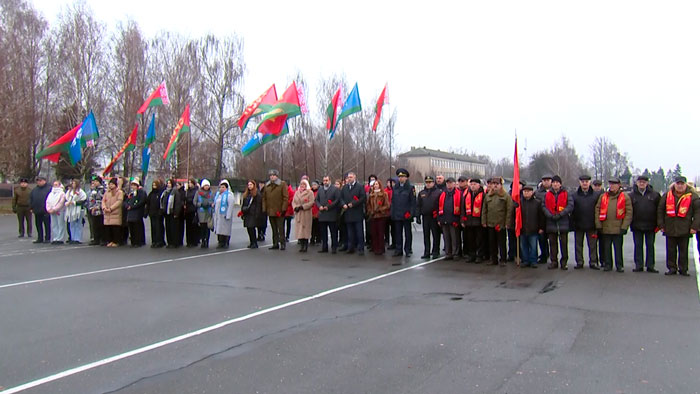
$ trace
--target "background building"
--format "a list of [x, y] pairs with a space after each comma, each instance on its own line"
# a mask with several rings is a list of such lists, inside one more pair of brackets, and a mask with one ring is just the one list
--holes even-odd
[[425, 147], [412, 147], [409, 151], [398, 155], [399, 165], [408, 169], [412, 174], [412, 179], [416, 182], [422, 181], [422, 177], [429, 174], [434, 176], [439, 174], [448, 177], [453, 177], [457, 178], [461, 175], [484, 178], [486, 170], [486, 163], [466, 155], [458, 154], [437, 150], [429, 149]]

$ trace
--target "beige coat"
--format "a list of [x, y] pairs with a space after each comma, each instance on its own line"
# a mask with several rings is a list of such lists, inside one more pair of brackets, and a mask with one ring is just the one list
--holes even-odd
[[303, 191], [297, 190], [292, 201], [292, 206], [295, 210], [298, 206], [303, 208], [300, 212], [296, 212], [294, 217], [295, 225], [295, 232], [297, 239], [311, 239], [312, 223], [313, 217], [311, 208], [314, 204], [315, 199], [313, 191], [310, 188]]
[[[102, 202], [102, 207], [104, 214], [104, 226], [122, 226], [122, 216], [123, 192], [117, 188], [113, 191], [109, 190], [105, 192]], [[107, 213], [106, 208], [111, 209], [111, 212]]]

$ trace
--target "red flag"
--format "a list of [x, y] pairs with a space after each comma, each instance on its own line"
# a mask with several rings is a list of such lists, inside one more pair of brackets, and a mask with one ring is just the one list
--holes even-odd
[[138, 136], [138, 123], [137, 123], [131, 133], [122, 147], [107, 166], [105, 168], [103, 172], [103, 178], [106, 174], [110, 173], [114, 165], [124, 152], [133, 150], [135, 149]]
[[238, 125], [241, 130], [244, 130], [250, 118], [269, 111], [276, 102], [277, 98], [276, 88], [274, 84], [269, 88], [267, 90], [245, 109], [238, 121]]
[[383, 105], [385, 104], [386, 98], [386, 94], [387, 86], [386, 84], [380, 95], [378, 99], [377, 103], [375, 107], [375, 118], [372, 130], [376, 131], [381, 115]]
[[332, 98], [331, 102], [327, 108], [326, 121], [327, 119], [326, 128], [329, 133], [333, 134], [336, 128], [337, 124], [337, 120], [338, 110], [341, 93], [341, 89], [340, 86]]
[[166, 86], [165, 81], [158, 86], [146, 100], [142, 105], [137, 112], [139, 114], [143, 114], [149, 107], [153, 107], [163, 105], [169, 105], [169, 100]]
[[275, 104], [270, 111], [266, 113], [258, 127], [258, 131], [263, 134], [270, 134], [279, 135], [281, 132], [285, 124], [287, 119], [292, 118], [301, 114], [301, 110], [299, 98], [299, 94], [297, 90], [296, 83], [292, 81], [292, 83]]
[[512, 189], [511, 196], [514, 202], [517, 203], [517, 207], [515, 211], [515, 232], [517, 237], [519, 237], [521, 233], [522, 225], [522, 215], [520, 203], [520, 175], [518, 154], [517, 141], [517, 136], [515, 140], [514, 164], [513, 181], [513, 185]]
[[179, 121], [172, 134], [169, 142], [163, 157], [164, 160], [169, 160], [176, 150], [178, 142], [183, 134], [190, 132], [190, 106], [191, 105], [187, 104]]

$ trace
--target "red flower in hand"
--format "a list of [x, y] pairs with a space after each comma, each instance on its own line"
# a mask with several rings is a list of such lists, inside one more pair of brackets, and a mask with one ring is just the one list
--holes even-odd
[[456, 222], [451, 223], [454, 225], [452, 226], [456, 228], [457, 226], [458, 228], [458, 223]]
[[411, 216], [410, 212], [406, 212], [404, 215], [405, 219], [409, 219]]
[[501, 228], [500, 225], [496, 225], [495, 227], [495, 231], [498, 232], [500, 232]]
[[661, 230], [660, 229], [657, 225], [657, 227], [655, 227], [654, 232], [657, 233]]
[[433, 218], [437, 218], [438, 217], [438, 213], [437, 211], [433, 211], [432, 214]]
[[355, 201], [359, 201], [359, 198], [357, 196], [353, 196], [353, 198]]
[[281, 217], [281, 212], [279, 211], [277, 211], [276, 214], [277, 217]]
[[383, 206], [383, 201], [381, 200], [380, 200], [376, 203], [381, 206], [382, 204]]
[[591, 238], [596, 239], [598, 238], [598, 235], [595, 233], [591, 235]]
[[328, 202], [328, 204], [332, 204], [332, 200], [329, 199]]
[[238, 217], [242, 217], [243, 216], [243, 212], [241, 211], [239, 211], [237, 215]]

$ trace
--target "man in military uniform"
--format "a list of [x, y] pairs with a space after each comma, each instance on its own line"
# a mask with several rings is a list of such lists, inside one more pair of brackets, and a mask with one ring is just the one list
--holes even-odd
[[688, 186], [685, 177], [679, 176], [674, 179], [674, 183], [669, 191], [662, 196], [657, 211], [657, 224], [666, 237], [666, 258], [668, 271], [664, 275], [674, 275], [678, 273], [683, 276], [688, 276], [688, 262], [689, 256], [688, 247], [690, 238], [693, 234], [697, 234], [700, 224], [696, 213], [700, 211], [700, 201], [696, 192]]
[[391, 219], [394, 223], [395, 229], [396, 245], [396, 249], [393, 256], [401, 256], [405, 253], [406, 257], [410, 257], [412, 253], [412, 230], [411, 226], [415, 212], [416, 204], [416, 194], [414, 186], [408, 181], [409, 173], [406, 169], [400, 168], [395, 172], [398, 177], [398, 181], [393, 190], [391, 206]]
[[287, 209], [288, 201], [288, 188], [286, 182], [279, 179], [279, 171], [272, 169], [269, 172], [269, 180], [265, 185], [262, 192], [262, 207], [264, 213], [269, 217], [270, 225], [272, 229], [273, 241], [273, 246], [269, 249], [276, 250], [285, 250], [286, 245], [283, 227], [284, 221], [284, 216]]
[[19, 238], [25, 237], [25, 222], [26, 224], [26, 232], [28, 237], [32, 238], [32, 216], [30, 202], [30, 198], [31, 190], [28, 186], [28, 179], [22, 178], [20, 181], [20, 185], [14, 188], [12, 203], [12, 211], [17, 214], [19, 229]]
[[[438, 200], [440, 196], [441, 192], [436, 186], [432, 176], [426, 176], [424, 180], [425, 184], [425, 188], [418, 194], [417, 201], [417, 223], [422, 224], [424, 241], [424, 254], [420, 257], [423, 259], [430, 259], [432, 250], [432, 259], [439, 257], [440, 251], [440, 233], [438, 229], [437, 214]], [[431, 235], [432, 237], [432, 249], [431, 248]]]

